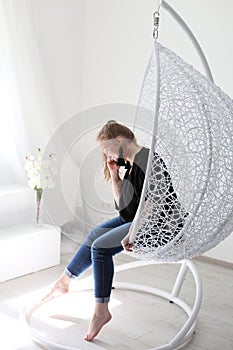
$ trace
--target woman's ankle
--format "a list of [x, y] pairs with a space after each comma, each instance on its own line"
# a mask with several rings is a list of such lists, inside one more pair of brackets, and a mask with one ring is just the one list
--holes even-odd
[[94, 314], [98, 316], [107, 315], [105, 314], [110, 314], [108, 306], [109, 306], [109, 303], [96, 303], [95, 305]]
[[59, 279], [60, 281], [65, 283], [65, 284], [69, 285], [71, 281], [70, 277], [68, 277], [64, 272], [60, 277]]

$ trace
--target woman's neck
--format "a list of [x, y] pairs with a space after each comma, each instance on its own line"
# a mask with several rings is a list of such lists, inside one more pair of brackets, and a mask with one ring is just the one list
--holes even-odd
[[135, 156], [141, 149], [143, 147], [136, 145], [138, 144], [133, 144], [129, 145], [129, 146], [126, 151], [126, 157], [125, 159], [129, 161], [132, 165], [133, 164]]

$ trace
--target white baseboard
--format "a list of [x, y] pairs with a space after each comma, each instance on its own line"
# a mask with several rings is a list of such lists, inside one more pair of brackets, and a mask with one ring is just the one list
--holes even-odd
[[214, 265], [223, 267], [228, 268], [233, 270], [233, 263], [231, 262], [226, 261], [211, 257], [207, 256], [203, 256], [205, 255], [201, 256], [200, 256], [194, 259], [196, 260], [212, 264]]

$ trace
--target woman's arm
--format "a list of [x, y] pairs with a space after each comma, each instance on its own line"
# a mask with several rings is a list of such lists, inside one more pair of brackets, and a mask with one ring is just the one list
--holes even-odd
[[[137, 222], [138, 218], [138, 214], [137, 212], [134, 219], [132, 222], [128, 233], [121, 242], [121, 244], [126, 251], [131, 252], [134, 245], [132, 236], [132, 232], [134, 229], [135, 223]], [[143, 207], [140, 214], [140, 219], [142, 219], [148, 216], [151, 211], [153, 206], [150, 200], [147, 199], [143, 205]]]
[[119, 205], [119, 200], [122, 183], [122, 181], [119, 175], [119, 167], [114, 160], [109, 160], [107, 163], [110, 172], [113, 196], [117, 205], [118, 207]]

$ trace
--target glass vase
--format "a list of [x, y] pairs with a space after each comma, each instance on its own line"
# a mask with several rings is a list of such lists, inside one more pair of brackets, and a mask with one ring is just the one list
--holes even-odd
[[43, 224], [43, 197], [42, 195], [43, 191], [42, 189], [39, 189], [35, 190], [35, 223], [36, 227], [41, 227]]

